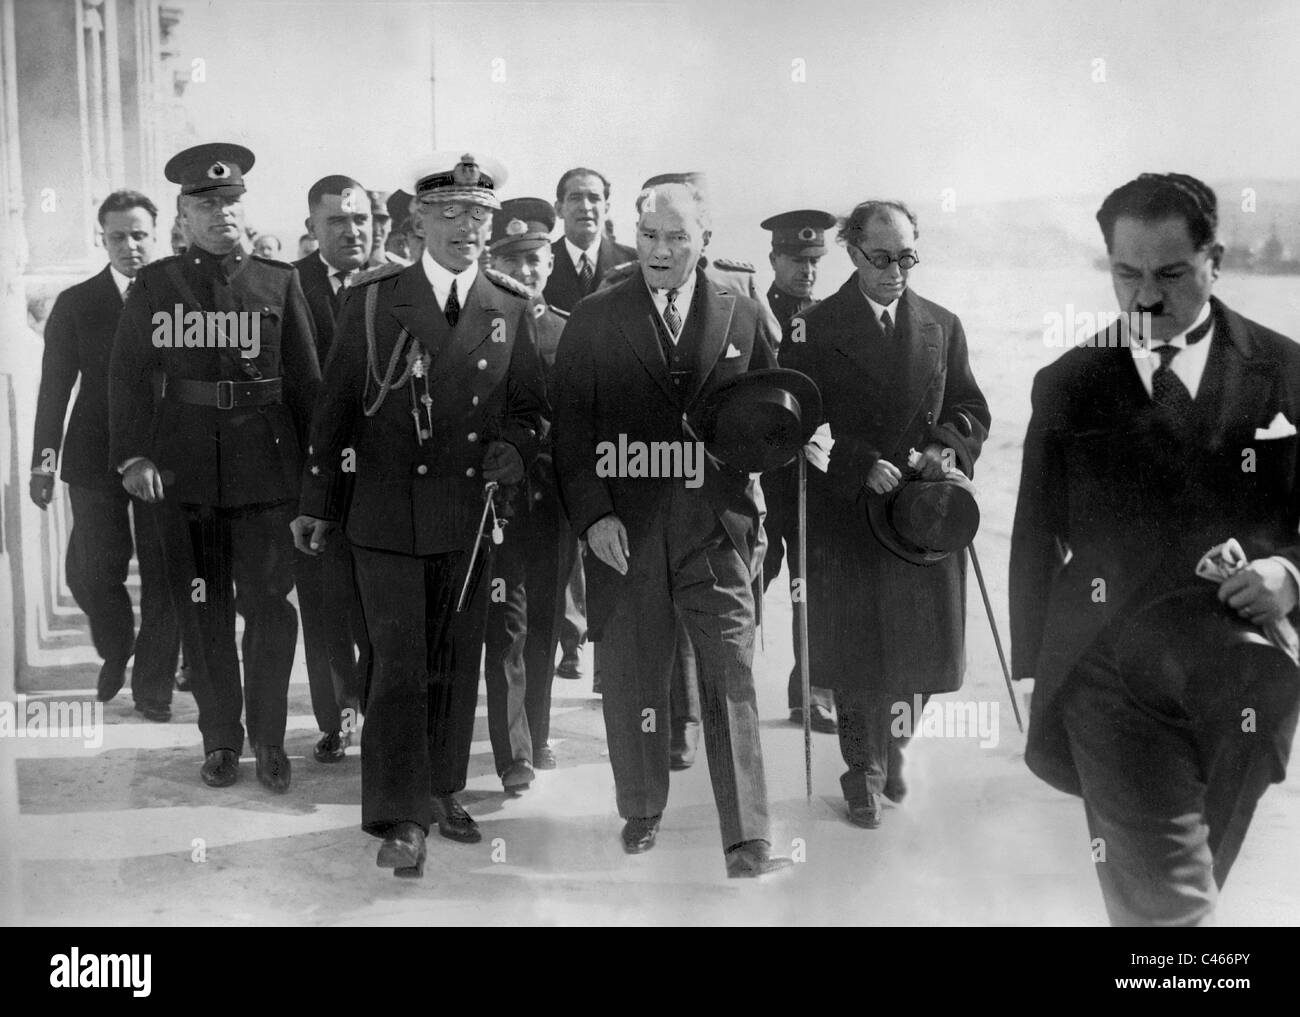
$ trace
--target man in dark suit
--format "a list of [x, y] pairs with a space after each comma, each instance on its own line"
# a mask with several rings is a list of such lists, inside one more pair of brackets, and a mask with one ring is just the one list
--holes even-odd
[[[180, 637], [167, 593], [156, 530], [145, 506], [129, 497], [108, 460], [108, 372], [113, 340], [126, 294], [140, 269], [152, 259], [158, 210], [146, 195], [123, 189], [107, 197], [97, 213], [110, 263], [94, 277], [63, 292], [55, 302], [44, 332], [45, 344], [35, 423], [30, 496], [43, 511], [53, 497], [56, 462], [62, 445], [62, 479], [68, 484], [74, 520], [66, 558], [68, 586], [88, 619], [94, 644], [103, 661], [96, 690], [101, 701], [111, 700], [124, 684], [126, 664], [134, 652], [132, 687], [135, 709], [151, 721], [168, 721]], [[141, 579], [141, 625], [136, 637], [131, 600], [125, 586], [134, 542]], [[81, 383], [64, 440], [64, 423], [69, 395], [79, 377]]]
[[[707, 241], [708, 215], [701, 193], [690, 184], [665, 184], [638, 197], [637, 247], [641, 270], [634, 277], [579, 304], [563, 334], [556, 367], [555, 450], [563, 498], [570, 522], [588, 543], [589, 622], [604, 656], [603, 704], [625, 850], [633, 854], [653, 847], [668, 794], [671, 742], [666, 725], [679, 619], [688, 631], [698, 666], [706, 746], [729, 876], [757, 876], [786, 866], [790, 859], [772, 856], [752, 670], [755, 616], [750, 563], [760, 521], [749, 478], [707, 457], [688, 420], [714, 388], [754, 368], [773, 366], [755, 304], [713, 287], [697, 264]], [[638, 442], [678, 451], [680, 460], [648, 476], [615, 451]]]
[[[369, 647], [348, 544], [342, 540], [330, 542], [322, 555], [295, 554], [295, 577], [313, 712], [322, 735], [313, 750], [315, 760], [326, 763], [343, 760], [355, 726], [369, 660]], [[317, 181], [308, 191], [307, 231], [318, 243], [318, 250], [294, 263], [314, 323], [318, 363], [324, 365], [334, 342], [336, 323], [349, 279], [366, 266], [371, 248], [372, 201], [356, 179], [334, 174]]]
[[[487, 685], [489, 729], [498, 773], [507, 792], [517, 793], [530, 785], [537, 769], [553, 769], [557, 763], [549, 741], [549, 718], [556, 652], [565, 608], [564, 592], [578, 553], [578, 540], [568, 527], [560, 502], [549, 437], [549, 418], [544, 424], [542, 449], [515, 498], [514, 514], [494, 563], [494, 577], [504, 582], [500, 597], [493, 596], [487, 626], [485, 676]], [[552, 386], [552, 368], [568, 315], [546, 305], [542, 295], [554, 261], [549, 238], [556, 221], [552, 205], [543, 199], [524, 197], [506, 200], [494, 221], [490, 250], [493, 267], [525, 287], [532, 294], [537, 341], [549, 392]]]
[[901, 202], [867, 201], [850, 212], [839, 233], [857, 270], [836, 293], [796, 316], [790, 340], [782, 345], [781, 365], [808, 375], [821, 390], [823, 413], [834, 443], [827, 471], [809, 470], [807, 508], [809, 653], [811, 673], [834, 689], [841, 752], [848, 769], [840, 778], [850, 822], [868, 829], [880, 825], [883, 796], [898, 803], [906, 795], [902, 754], [912, 727], [899, 724], [898, 702], [912, 707], [915, 699], [959, 689], [964, 675], [965, 557], [953, 554], [930, 566], [902, 559], [877, 538], [867, 521], [867, 500], [883, 497], [899, 485], [915, 450], [923, 479], [941, 479], [946, 468], [958, 467], [969, 476], [991, 423], [988, 406], [970, 370], [966, 340], [960, 320], [949, 311], [917, 295], [908, 286], [909, 271], [918, 263], [916, 218]]
[[618, 265], [635, 262], [638, 255], [634, 249], [615, 242], [605, 234], [603, 225], [608, 214], [611, 189], [608, 179], [598, 171], [578, 166], [565, 172], [557, 183], [555, 209], [557, 217], [563, 222], [564, 236], [551, 244], [554, 265], [544, 291], [546, 302], [551, 306], [570, 313], [579, 301], [594, 292], [605, 274]]
[[[164, 174], [181, 187], [181, 211], [191, 243], [184, 255], [166, 258], [139, 271], [114, 340], [109, 389], [110, 455], [129, 494], [156, 505], [165, 543], [169, 585], [181, 624], [202, 640], [201, 660], [189, 661], [206, 756], [200, 775], [209, 786], [225, 787], [235, 782], [246, 730], [240, 720], [246, 697], [248, 734], [256, 753], [258, 779], [272, 791], [287, 791], [291, 774], [283, 746], [287, 717], [287, 693], [297, 638], [297, 616], [288, 598], [293, 585], [293, 550], [288, 527], [298, 492], [301, 452], [319, 379], [309, 312], [293, 266], [248, 255], [242, 247], [244, 176], [253, 163], [253, 154], [239, 145], [213, 144], [188, 148], [168, 162]], [[243, 690], [235, 634], [236, 601], [245, 621], [242, 649]]]
[[[824, 211], [804, 209], [778, 214], [765, 219], [759, 226], [772, 232], [772, 249], [769, 260], [774, 272], [774, 280], [767, 292], [767, 301], [780, 327], [783, 346], [790, 341], [793, 316], [812, 307], [818, 264], [826, 252], [824, 231], [836, 225], [836, 216]], [[788, 467], [763, 478], [765, 488], [771, 488], [767, 500], [768, 513], [764, 522], [769, 544], [763, 562], [764, 575], [769, 579], [779, 574], [787, 545], [797, 547], [796, 519], [786, 519], [784, 509], [795, 504], [796, 491], [784, 489], [798, 482], [795, 469]], [[823, 733], [836, 733], [833, 690], [810, 685], [811, 710], [810, 725], [812, 730]], [[804, 707], [799, 669], [799, 629], [796, 618], [792, 616], [792, 638], [796, 660], [788, 680], [787, 697], [791, 723], [802, 726]]]
[[[419, 876], [426, 856], [425, 836], [434, 821], [446, 838], [472, 843], [482, 839], [476, 823], [453, 797], [466, 786], [489, 592], [486, 539], [479, 541], [488, 484], [519, 484], [536, 455], [546, 397], [528, 292], [510, 279], [479, 267], [505, 174], [488, 160], [456, 152], [420, 173], [414, 191], [427, 245], [418, 264], [377, 268], [359, 278], [347, 300], [313, 423], [300, 515], [293, 524], [297, 547], [318, 554], [332, 527], [345, 518], [375, 660], [362, 739], [362, 826], [383, 841], [376, 862], [402, 876]], [[477, 547], [480, 551], [462, 612], [455, 610]], [[345, 476], [355, 473], [349, 504], [343, 503]]]
[[[1282, 779], [1294, 732], [1299, 684], [1293, 660], [1265, 640], [1265, 627], [1296, 620], [1300, 501], [1295, 422], [1300, 416], [1300, 349], [1290, 340], [1235, 313], [1210, 295], [1221, 261], [1215, 194], [1201, 182], [1183, 174], [1144, 174], [1109, 194], [1097, 215], [1108, 250], [1114, 287], [1124, 318], [1037, 373], [1012, 540], [1010, 579], [1012, 660], [1015, 676], [1036, 678], [1025, 762], [1052, 787], [1083, 797], [1097, 871], [1110, 920], [1115, 925], [1191, 925], [1207, 923], [1266, 785]], [[1196, 574], [1203, 553], [1231, 538], [1239, 541], [1249, 563], [1216, 588]]]

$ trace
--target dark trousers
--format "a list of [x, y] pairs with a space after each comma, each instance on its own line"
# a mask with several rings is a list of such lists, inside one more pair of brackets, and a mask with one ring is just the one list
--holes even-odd
[[360, 600], [356, 589], [350, 544], [340, 535], [328, 542], [319, 557], [297, 552], [294, 559], [295, 577], [312, 708], [320, 732], [332, 732], [344, 729], [343, 709], [353, 710], [349, 723], [354, 724], [363, 691], [369, 652]]
[[[162, 706], [170, 705], [179, 648], [179, 631], [168, 594], [161, 549], [147, 504], [133, 500], [123, 489], [111, 490], [68, 486], [74, 521], [66, 557], [67, 582], [79, 607], [86, 614], [96, 650], [104, 660], [124, 663], [134, 653], [131, 686], [136, 704]], [[133, 549], [139, 561], [141, 626], [136, 636], [132, 603], [125, 585]]]
[[586, 603], [585, 574], [581, 555], [577, 553], [577, 537], [571, 535], [569, 539], [574, 543], [574, 557], [565, 593], [565, 608], [560, 628], [559, 641], [565, 657], [576, 657], [582, 644], [586, 639]]
[[495, 555], [494, 580], [501, 596], [492, 595], [487, 622], [485, 668], [489, 729], [497, 772], [500, 776], [515, 761], [532, 761], [534, 750], [548, 744], [555, 653], [565, 615], [565, 591], [578, 549], [557, 502], [545, 497], [534, 502], [531, 511], [508, 526], [505, 542]]
[[689, 633], [684, 623], [679, 619], [677, 627], [674, 667], [670, 688], [670, 756], [674, 759], [690, 754], [696, 747], [701, 720], [701, 698], [697, 664]]
[[[901, 778], [903, 750], [911, 739], [911, 729], [920, 724], [920, 716], [913, 716], [913, 699], [911, 695], [858, 688], [848, 689], [840, 688], [835, 691], [835, 701], [838, 712], [838, 734], [842, 757], [849, 769], [840, 779], [846, 801], [860, 802], [867, 792], [881, 794], [891, 773]], [[907, 703], [911, 726], [904, 724], [894, 706], [901, 701]], [[927, 693], [921, 696], [922, 711], [931, 696]]]
[[[293, 504], [227, 509], [192, 506], [155, 506], [155, 515], [162, 528], [169, 586], [178, 612], [192, 612], [180, 620], [183, 628], [193, 622], [202, 661], [191, 661], [191, 681], [206, 753], [221, 748], [243, 753], [245, 729], [240, 716], [246, 712], [247, 735], [254, 746], [283, 745], [287, 719], [287, 694], [297, 641], [298, 617], [288, 598], [293, 586], [294, 549], [289, 524], [295, 513]], [[244, 617], [245, 627], [241, 646], [235, 646], [235, 612]]]
[[[1275, 774], [1278, 721], [1288, 715], [1294, 730], [1295, 683], [1273, 679], [1235, 685], [1228, 676], [1215, 675], [1215, 682], [1230, 691], [1199, 716], [1154, 711], [1136, 701], [1126, 686], [1110, 644], [1103, 635], [1079, 661], [1060, 704], [1073, 760], [1081, 783], [1096, 869], [1112, 925], [1211, 925], [1216, 898], [1241, 847], [1257, 803]], [[1253, 723], [1243, 723], [1248, 708]]]
[[479, 577], [464, 613], [454, 611], [470, 555], [460, 552], [418, 557], [353, 546], [353, 556], [375, 662], [362, 735], [362, 826], [369, 833], [383, 837], [394, 823], [412, 821], [428, 832], [432, 819], [431, 795], [449, 795], [465, 788], [472, 737], [489, 589], [484, 557], [480, 557]]
[[[796, 656], [788, 679], [787, 692], [788, 709], [801, 709], [804, 705], [803, 700], [802, 681], [799, 668], [800, 653], [802, 641], [798, 621], [797, 611], [792, 613], [792, 645]], [[836, 703], [833, 690], [812, 685], [810, 676], [810, 696], [813, 704], [831, 711]]]
[[749, 840], [771, 839], [752, 668], [755, 617], [749, 562], [737, 552], [704, 494], [676, 485], [663, 498], [644, 529], [632, 540], [630, 566], [618, 604], [602, 636], [603, 707], [619, 814], [625, 818], [662, 814], [667, 803], [670, 765], [670, 689], [678, 643], [676, 633], [679, 620], [686, 628], [696, 661], [704, 737], [724, 848]]

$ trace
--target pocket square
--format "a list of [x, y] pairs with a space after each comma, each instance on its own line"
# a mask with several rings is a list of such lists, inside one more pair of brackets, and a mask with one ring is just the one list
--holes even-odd
[[1258, 440], [1265, 440], [1278, 439], [1297, 435], [1297, 428], [1279, 411], [1266, 428], [1256, 428], [1254, 438]]
[[[724, 358], [729, 359], [742, 356], [741, 351], [733, 344], [729, 344], [725, 352]], [[1294, 434], [1294, 428], [1292, 432]]]

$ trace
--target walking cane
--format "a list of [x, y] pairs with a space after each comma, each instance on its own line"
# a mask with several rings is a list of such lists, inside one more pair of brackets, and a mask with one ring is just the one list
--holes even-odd
[[808, 570], [806, 564], [806, 453], [801, 449], [797, 455], [798, 467], [798, 489], [797, 502], [799, 567], [801, 582], [798, 596], [794, 604], [800, 637], [799, 644], [799, 662], [803, 707], [803, 717], [806, 787], [807, 800], [812, 801], [812, 786], [811, 696], [808, 642], [807, 597]]
[[1024, 729], [1013, 688], [1012, 682], [990, 600], [974, 546], [972, 542], [968, 549], [988, 617], [1007, 688], [1019, 730], [1023, 733]]

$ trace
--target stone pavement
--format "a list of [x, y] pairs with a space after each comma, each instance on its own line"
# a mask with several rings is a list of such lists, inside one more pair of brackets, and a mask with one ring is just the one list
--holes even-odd
[[[465, 803], [482, 827], [483, 843], [466, 847], [431, 835], [424, 879], [399, 881], [373, 864], [378, 842], [359, 831], [359, 748], [338, 766], [320, 766], [310, 756], [316, 736], [300, 657], [291, 693], [288, 750], [293, 764], [292, 788], [275, 797], [258, 785], [250, 755], [234, 788], [214, 792], [198, 782], [201, 754], [192, 697], [178, 694], [173, 723], [152, 725], [132, 713], [129, 689], [106, 707], [103, 745], [90, 751], [74, 740], [0, 739], [0, 750], [16, 754], [20, 816], [0, 832], [17, 860], [18, 901], [7, 901], [7, 921], [65, 925], [458, 925], [604, 924], [877, 925], [1097, 925], [1105, 922], [1079, 801], [1050, 790], [1028, 772], [988, 631], [973, 584], [968, 679], [962, 692], [943, 700], [971, 702], [989, 718], [998, 704], [996, 744], [982, 747], [980, 737], [919, 738], [908, 752], [909, 799], [903, 807], [887, 805], [883, 825], [873, 832], [851, 827], [842, 816], [837, 780], [842, 768], [835, 737], [814, 735], [815, 797], [804, 799], [802, 731], [786, 722], [784, 686], [790, 664], [789, 603], [777, 583], [767, 605], [766, 651], [758, 656], [759, 705], [776, 847], [804, 859], [791, 872], [763, 881], [727, 881], [703, 752], [695, 768], [673, 776], [671, 800], [655, 850], [632, 858], [622, 853], [599, 699], [590, 693], [590, 649], [585, 652], [583, 682], [556, 681], [553, 741], [560, 762], [520, 798], [506, 797], [493, 771], [482, 698]], [[1265, 796], [1219, 911], [1221, 925], [1288, 925], [1300, 919], [1300, 872], [1292, 863], [1300, 835], [1300, 798], [1293, 780]]]

